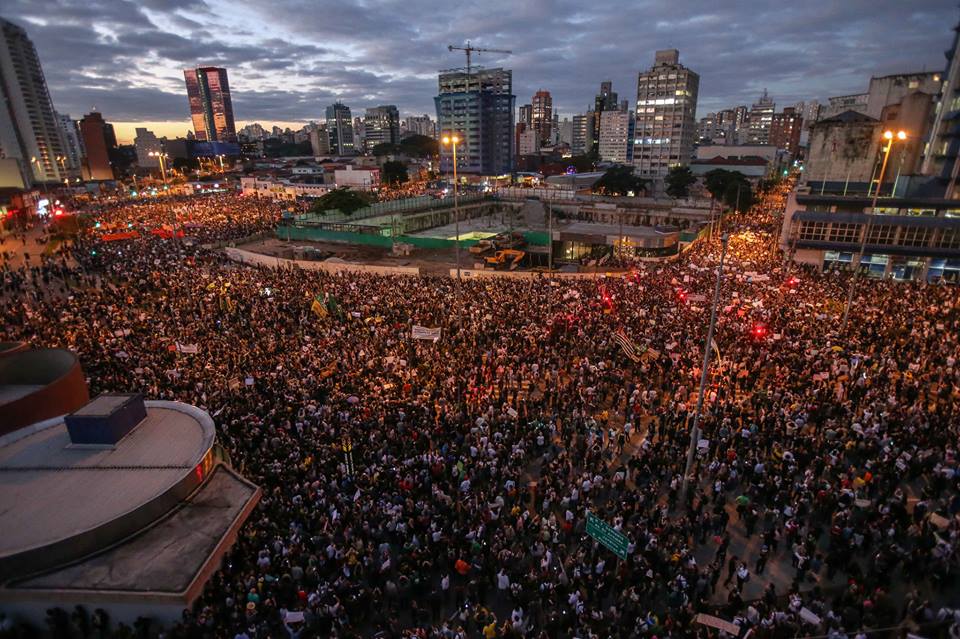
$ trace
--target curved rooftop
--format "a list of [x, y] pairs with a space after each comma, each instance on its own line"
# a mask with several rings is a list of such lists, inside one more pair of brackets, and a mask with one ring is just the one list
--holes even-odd
[[157, 520], [198, 487], [211, 468], [215, 430], [213, 421], [205, 411], [179, 402], [146, 401], [147, 417], [113, 447], [92, 447], [72, 444], [62, 416], [50, 419], [0, 437], [0, 531], [0, 574], [10, 577], [27, 575], [99, 551]]
[[0, 344], [3, 354], [0, 358], [0, 435], [12, 432], [18, 428], [73, 411], [86, 403], [89, 398], [86, 384], [78, 358], [74, 353], [66, 349], [50, 348], [25, 350], [16, 343], [5, 342]]

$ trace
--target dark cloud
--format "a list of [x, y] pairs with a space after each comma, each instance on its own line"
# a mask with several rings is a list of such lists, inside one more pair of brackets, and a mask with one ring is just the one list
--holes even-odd
[[870, 75], [942, 68], [958, 13], [954, 0], [844, 0], [810, 0], [792, 5], [751, 0], [631, 0], [550, 0], [494, 0], [466, 5], [428, 0], [342, 0], [332, 5], [308, 0], [6, 0], [3, 15], [25, 26], [39, 51], [49, 87], [59, 110], [79, 115], [95, 105], [114, 121], [187, 119], [181, 68], [212, 63], [228, 67], [238, 120], [283, 121], [321, 119], [327, 104], [339, 98], [359, 112], [369, 106], [393, 102], [405, 113], [433, 112], [437, 69], [464, 65], [463, 55], [446, 47], [470, 40], [477, 46], [512, 49], [513, 55], [480, 54], [474, 64], [512, 68], [518, 103], [526, 102], [536, 89], [549, 89], [561, 114], [583, 112], [603, 79], [612, 80], [621, 97], [634, 101], [637, 72], [650, 66], [655, 49], [679, 48], [682, 62], [701, 75], [699, 112], [752, 102], [765, 87], [780, 104], [865, 90]]

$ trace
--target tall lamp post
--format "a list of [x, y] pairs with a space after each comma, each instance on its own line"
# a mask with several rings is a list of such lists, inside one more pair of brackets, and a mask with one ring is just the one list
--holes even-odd
[[721, 237], [722, 247], [712, 304], [710, 321], [704, 347], [704, 354], [697, 403], [692, 426], [690, 432], [690, 439], [682, 485], [683, 496], [687, 496], [688, 483], [692, 470], [696, 450], [700, 436], [699, 423], [703, 405], [710, 361], [711, 347], [715, 330], [717, 310], [726, 252], [728, 247], [729, 235], [725, 234]]
[[442, 143], [452, 147], [454, 208], [455, 218], [455, 231], [456, 239], [455, 248], [457, 279], [461, 280], [460, 249], [460, 239], [459, 220], [458, 197], [457, 158], [457, 146], [460, 140], [456, 134], [442, 136]]
[[165, 159], [169, 157], [167, 153], [161, 152], [156, 152], [152, 151], [148, 153], [148, 157], [157, 157], [160, 165], [162, 176], [162, 180], [166, 186], [167, 180], [165, 165]]
[[[862, 261], [868, 236], [871, 230], [878, 203], [879, 193], [883, 183], [888, 162], [894, 141], [906, 141], [907, 133], [901, 130], [895, 133], [890, 130], [883, 132], [883, 139], [887, 141], [876, 189], [873, 194], [871, 209], [866, 226], [863, 231], [857, 260]], [[846, 331], [854, 293], [855, 286], [861, 270], [859, 261], [850, 280], [849, 289], [842, 321], [841, 332]]]

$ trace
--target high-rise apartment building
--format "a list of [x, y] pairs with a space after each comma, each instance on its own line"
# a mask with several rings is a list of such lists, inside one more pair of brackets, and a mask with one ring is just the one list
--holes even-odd
[[381, 143], [396, 144], [400, 142], [400, 126], [399, 111], [395, 105], [385, 105], [367, 109], [364, 120], [365, 140], [366, 147], [370, 149]]
[[635, 170], [642, 177], [664, 177], [671, 166], [686, 165], [691, 158], [696, 130], [695, 116], [699, 85], [699, 75], [680, 64], [678, 49], [656, 51], [654, 64], [649, 70], [638, 73], [638, 82], [635, 133], [633, 154]]
[[591, 134], [591, 126], [593, 119], [593, 113], [589, 112], [585, 115], [574, 115], [572, 119], [572, 132], [571, 151], [573, 155], [583, 155], [589, 152], [592, 143]]
[[65, 170], [67, 178], [75, 178], [80, 175], [84, 150], [77, 122], [67, 114], [56, 113], [57, 120], [63, 144], [65, 160], [60, 163]]
[[15, 173], [11, 168], [7, 186], [29, 186], [35, 183], [61, 182], [69, 175], [64, 165], [66, 152], [59, 127], [36, 50], [24, 29], [8, 21], [0, 19], [0, 80], [4, 104], [0, 111], [0, 158], [11, 160], [18, 166]]
[[86, 154], [84, 160], [84, 178], [88, 180], [113, 180], [115, 176], [111, 160], [111, 155], [115, 150], [117, 145], [113, 126], [105, 121], [100, 113], [92, 112], [81, 118], [79, 126]]
[[366, 129], [363, 118], [359, 116], [355, 116], [353, 119], [353, 125], [354, 147], [357, 152], [367, 149], [366, 142]]
[[753, 104], [750, 111], [749, 116], [748, 142], [751, 144], [768, 144], [775, 110], [775, 103], [769, 96], [765, 89], [758, 102]]
[[600, 91], [595, 97], [593, 111], [591, 111], [592, 119], [590, 125], [590, 133], [591, 145], [589, 151], [593, 151], [598, 150], [601, 119], [601, 114], [606, 110], [614, 110], [618, 108], [618, 94], [612, 91], [612, 81], [602, 81]]
[[329, 156], [331, 152], [330, 140], [328, 130], [326, 124], [319, 124], [309, 132], [309, 137], [312, 153], [315, 157]]
[[551, 94], [547, 91], [543, 90], [538, 90], [534, 95], [531, 102], [531, 125], [533, 129], [537, 134], [541, 145], [552, 144], [552, 139], [551, 135], [553, 118], [552, 101]]
[[432, 118], [425, 114], [421, 116], [410, 116], [405, 119], [405, 133], [409, 135], [419, 135], [436, 138], [436, 124]]
[[237, 138], [230, 90], [226, 69], [215, 67], [200, 67], [200, 68], [184, 70], [184, 74], [194, 132], [197, 140], [204, 141], [236, 142]]
[[563, 120], [558, 122], [557, 131], [558, 131], [557, 140], [560, 143], [567, 144], [572, 146], [573, 142], [573, 137], [574, 125], [570, 118], [565, 117]]
[[524, 124], [528, 126], [532, 126], [533, 120], [533, 108], [532, 104], [519, 105], [517, 124]]
[[627, 110], [619, 108], [615, 110], [605, 110], [601, 115], [598, 147], [600, 160], [603, 161], [624, 164], [632, 160], [632, 138], [634, 114]]
[[800, 146], [800, 139], [803, 121], [802, 115], [793, 107], [785, 107], [782, 113], [775, 113], [772, 119], [768, 143], [788, 152], [791, 157], [796, 155]]
[[[457, 150], [459, 172], [487, 175], [498, 175], [509, 173], [513, 168], [515, 140], [514, 113], [516, 99], [512, 92], [512, 71], [498, 68], [476, 70], [469, 75], [459, 70], [442, 72], [438, 78], [439, 95], [435, 98], [439, 135], [457, 134], [460, 140]], [[452, 170], [452, 149], [446, 145], [441, 145], [441, 167], [444, 172]]]
[[159, 168], [159, 158], [155, 155], [150, 154], [163, 153], [163, 141], [159, 138], [151, 131], [145, 128], [135, 128], [136, 133], [134, 144], [136, 152], [138, 166], [145, 168]]
[[329, 137], [330, 154], [342, 156], [355, 153], [355, 146], [353, 124], [350, 108], [338, 101], [326, 109], [326, 124]]

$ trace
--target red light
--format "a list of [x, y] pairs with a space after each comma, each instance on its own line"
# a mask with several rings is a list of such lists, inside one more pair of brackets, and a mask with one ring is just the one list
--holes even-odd
[[678, 288], [677, 293], [678, 300], [685, 303], [687, 300], [687, 293], [683, 290]]
[[799, 280], [795, 277], [791, 277], [788, 281], [788, 285], [792, 287], [796, 286], [799, 282]]
[[760, 323], [758, 323], [753, 326], [752, 332], [753, 336], [757, 339], [761, 339], [765, 337], [767, 333], [767, 329], [765, 325]]

